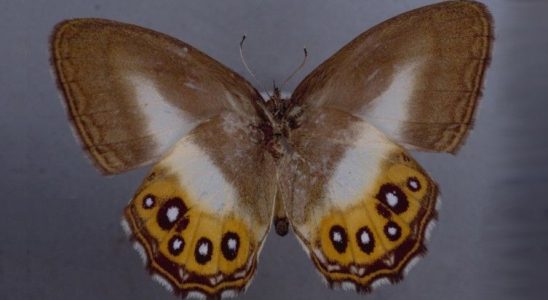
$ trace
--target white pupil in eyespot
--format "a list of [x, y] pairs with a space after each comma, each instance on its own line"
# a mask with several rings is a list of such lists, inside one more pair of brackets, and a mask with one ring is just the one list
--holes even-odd
[[235, 250], [237, 246], [237, 241], [234, 239], [229, 239], [228, 242], [228, 248], [231, 250]]
[[170, 222], [174, 222], [177, 218], [179, 214], [179, 208], [174, 206], [172, 207], [170, 207], [167, 211], [167, 217], [169, 221]]
[[396, 193], [389, 192], [387, 193], [386, 194], [386, 198], [388, 205], [390, 205], [392, 207], [396, 206], [398, 203], [398, 197], [394, 194]]
[[153, 199], [150, 197], [149, 197], [145, 199], [145, 204], [147, 207], [151, 207], [153, 204]]
[[205, 256], [207, 255], [209, 250], [208, 248], [208, 244], [206, 243], [202, 243], [199, 247], [198, 251], [200, 255]]
[[182, 245], [182, 241], [180, 239], [176, 239], [173, 243], [173, 249], [176, 250], [180, 249], [181, 245]]
[[342, 237], [340, 233], [338, 232], [334, 232], [333, 235], [333, 241], [336, 242], [340, 242], [342, 241]]
[[369, 234], [365, 231], [363, 231], [360, 237], [362, 244], [368, 244], [370, 242], [370, 238]]
[[397, 231], [398, 230], [394, 227], [389, 227], [388, 229], [388, 233], [393, 236], [394, 235], [396, 235]]

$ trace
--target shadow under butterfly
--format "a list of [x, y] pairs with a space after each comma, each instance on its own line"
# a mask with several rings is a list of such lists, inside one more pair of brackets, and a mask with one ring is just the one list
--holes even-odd
[[78, 19], [65, 21], [56, 26], [51, 41], [52, 63], [73, 124], [87, 152], [97, 167], [105, 174], [116, 174], [151, 163], [155, 164], [125, 210], [123, 223], [154, 277], [170, 290], [183, 297], [217, 298], [235, 295], [245, 290], [256, 270], [258, 255], [273, 221], [278, 223], [278, 233], [285, 234], [283, 223], [288, 221], [313, 263], [330, 287], [368, 292], [381, 283], [399, 281], [416, 259], [425, 253], [425, 242], [437, 215], [438, 189], [436, 184], [408, 153], [409, 149], [456, 153], [471, 127], [493, 41], [492, 19], [485, 5], [471, 1], [449, 1], [413, 10], [386, 21], [363, 33], [318, 67], [300, 83], [289, 99], [282, 99], [277, 92], [267, 101], [243, 78], [188, 44], [157, 32], [132, 25], [99, 19]]

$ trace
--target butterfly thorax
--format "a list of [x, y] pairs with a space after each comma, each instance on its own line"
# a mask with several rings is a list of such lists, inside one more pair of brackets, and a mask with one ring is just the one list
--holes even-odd
[[279, 89], [275, 87], [273, 93], [266, 103], [266, 108], [268, 111], [269, 116], [264, 119], [259, 126], [262, 138], [261, 139], [265, 146], [267, 151], [276, 159], [280, 158], [286, 153], [290, 152], [289, 136], [292, 130], [298, 127], [298, 119], [301, 115], [291, 114], [289, 112], [295, 110], [290, 108], [290, 99], [282, 98]]

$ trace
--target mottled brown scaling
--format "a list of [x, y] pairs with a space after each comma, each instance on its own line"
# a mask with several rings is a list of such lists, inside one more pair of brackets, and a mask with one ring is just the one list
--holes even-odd
[[[375, 125], [385, 122], [405, 121], [401, 136], [389, 136], [395, 140], [411, 147], [429, 151], [457, 153], [473, 123], [473, 118], [481, 92], [486, 68], [490, 61], [492, 43], [494, 36], [491, 15], [483, 4], [472, 1], [448, 1], [413, 10], [390, 19], [375, 26], [357, 37], [324, 62], [304, 79], [293, 92], [291, 105], [303, 108], [331, 107], [362, 116]], [[409, 115], [406, 120], [383, 120], [368, 113], [373, 101], [386, 90], [402, 66], [416, 62], [424, 64], [417, 76], [414, 90], [408, 103]], [[363, 80], [372, 74], [376, 74], [371, 81]]]
[[[99, 169], [106, 174], [115, 174], [157, 161], [171, 145], [159, 144], [157, 140], [147, 130], [147, 114], [152, 113], [144, 107], [136, 104], [136, 90], [128, 81], [134, 76], [148, 80], [154, 84], [163, 101], [173, 109], [172, 113], [178, 113], [184, 122], [196, 124], [231, 108], [252, 120], [257, 118], [257, 102], [261, 98], [258, 92], [240, 76], [188, 44], [161, 33], [133, 25], [100, 19], [75, 19], [62, 22], [57, 25], [51, 38], [51, 59], [60, 89], [63, 93], [69, 116], [83, 144], [85, 150]], [[187, 128], [175, 128], [168, 126], [165, 131], [175, 130], [173, 136], [174, 142], [189, 132], [194, 126]], [[230, 101], [226, 95], [239, 100]], [[166, 112], [164, 117], [169, 117], [170, 112]]]

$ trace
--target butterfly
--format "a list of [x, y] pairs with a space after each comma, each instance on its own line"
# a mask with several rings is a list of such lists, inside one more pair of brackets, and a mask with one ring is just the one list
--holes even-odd
[[154, 165], [125, 209], [123, 224], [153, 277], [178, 296], [216, 298], [238, 295], [248, 287], [256, 271], [258, 256], [271, 226], [282, 236], [291, 228], [329, 287], [368, 292], [382, 283], [397, 283], [426, 250], [425, 243], [436, 218], [439, 192], [437, 184], [409, 154], [409, 150], [456, 153], [470, 130], [492, 48], [493, 32], [491, 16], [484, 5], [471, 1], [449, 1], [420, 8], [394, 17], [364, 32], [320, 65], [301, 82], [289, 98], [283, 100], [277, 89], [267, 100], [242, 77], [190, 45], [160, 33], [133, 25], [100, 19], [77, 19], [65, 21], [56, 26], [51, 39], [52, 64], [73, 125], [88, 154], [99, 170], [106, 174], [116, 174], [149, 164]]

